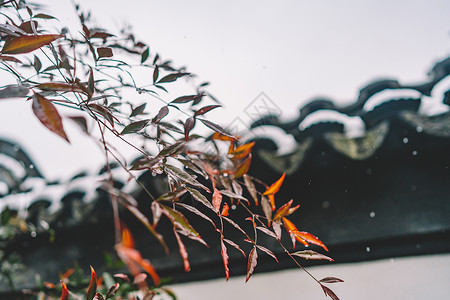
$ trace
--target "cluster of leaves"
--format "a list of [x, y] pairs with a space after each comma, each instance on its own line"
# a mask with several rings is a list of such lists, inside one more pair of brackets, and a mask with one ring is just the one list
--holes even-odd
[[[137, 40], [130, 31], [124, 30], [117, 36], [90, 24], [90, 15], [82, 12], [77, 6], [81, 29], [75, 37], [66, 27], [58, 32], [45, 30], [45, 25], [56, 25], [60, 22], [52, 16], [33, 12], [34, 5], [9, 0], [1, 5], [5, 21], [0, 27], [3, 42], [0, 58], [1, 69], [13, 75], [19, 83], [0, 88], [0, 98], [16, 97], [29, 99], [36, 117], [48, 129], [69, 143], [70, 139], [63, 126], [63, 119], [67, 118], [77, 123], [88, 137], [98, 142], [104, 150], [107, 165], [114, 161], [120, 164], [131, 180], [136, 181], [148, 195], [151, 215], [140, 210], [136, 200], [130, 195], [114, 187], [111, 171], [101, 187], [109, 193], [113, 206], [116, 231], [116, 253], [127, 266], [138, 287], [149, 300], [156, 292], [148, 287], [145, 271], [150, 277], [154, 286], [159, 287], [161, 283], [159, 276], [148, 259], [144, 259], [135, 247], [131, 232], [121, 220], [119, 206], [131, 212], [148, 230], [168, 252], [169, 248], [157, 227], [162, 216], [170, 221], [186, 271], [191, 269], [188, 252], [182, 238], [187, 238], [207, 245], [197, 230], [190, 223], [184, 212], [190, 212], [208, 221], [220, 240], [222, 258], [227, 280], [229, 276], [227, 247], [231, 246], [241, 252], [248, 261], [246, 281], [250, 278], [258, 263], [258, 253], [264, 252], [279, 261], [273, 252], [257, 242], [260, 232], [275, 239], [298, 266], [303, 269], [295, 258], [333, 260], [327, 256], [312, 250], [289, 252], [281, 241], [283, 227], [292, 239], [293, 247], [298, 242], [305, 246], [316, 245], [328, 251], [327, 247], [315, 236], [299, 229], [287, 218], [300, 207], [293, 205], [294, 199], [280, 206], [275, 197], [282, 185], [286, 174], [270, 186], [247, 174], [251, 164], [253, 143], [241, 144], [238, 138], [204, 116], [221, 105], [205, 90], [207, 83], [195, 84], [194, 93], [171, 98], [168, 85], [181, 80], [194, 83], [196, 77], [182, 68], [174, 68], [170, 61], [163, 61], [157, 53], [152, 53], [148, 45]], [[168, 192], [156, 198], [137, 178], [143, 172], [166, 174], [168, 181]], [[93, 269], [87, 294], [89, 299], [108, 299], [119, 289], [115, 283], [104, 295], [99, 292], [96, 274]], [[130, 145], [142, 158], [129, 163], [109, 141], [113, 137]], [[247, 212], [254, 231], [246, 232], [230, 215], [230, 206], [240, 206]], [[229, 223], [246, 237], [244, 241], [251, 245], [251, 250], [246, 254], [236, 241], [229, 240], [224, 233], [224, 223]], [[138, 86], [133, 74], [136, 69], [150, 70], [150, 83]], [[319, 283], [326, 295], [334, 299], [339, 299], [325, 284], [342, 281], [331, 277], [318, 280], [308, 273]], [[197, 150], [193, 145], [197, 141], [214, 144], [217, 150], [209, 152]], [[215, 133], [209, 138], [192, 133], [199, 123]], [[153, 115], [149, 115], [146, 103], [152, 99], [162, 106]], [[126, 100], [129, 92], [147, 97], [143, 104]], [[79, 115], [67, 117], [61, 115], [57, 106], [72, 108]], [[61, 299], [68, 299], [68, 290], [64, 282]], [[183, 117], [174, 122], [168, 116], [175, 112]], [[190, 205], [182, 201], [189, 194], [194, 201]], [[226, 145], [228, 151], [224, 153], [217, 144]]]

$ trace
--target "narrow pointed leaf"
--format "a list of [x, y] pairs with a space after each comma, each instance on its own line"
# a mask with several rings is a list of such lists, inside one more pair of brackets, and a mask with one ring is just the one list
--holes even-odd
[[208, 200], [201, 192], [195, 189], [190, 187], [186, 187], [186, 188], [190, 193], [194, 199], [198, 201], [208, 208], [212, 210], [214, 210], [214, 208], [211, 203]]
[[343, 282], [345, 281], [339, 278], [333, 277], [326, 277], [320, 280], [319, 281], [323, 283], [338, 283]]
[[255, 202], [255, 205], [258, 205], [258, 198], [256, 188], [251, 179], [247, 174], [244, 174], [243, 176], [246, 187], [252, 197]]
[[63, 282], [61, 282], [62, 288], [62, 292], [60, 300], [69, 300], [69, 292], [65, 283]]
[[109, 299], [115, 296], [115, 295], [120, 287], [119, 283], [117, 283], [115, 284], [109, 288], [105, 296], [105, 299]]
[[212, 110], [216, 108], [221, 107], [221, 105], [208, 105], [210, 106], [206, 106], [200, 109], [195, 112], [194, 117], [196, 117], [200, 115], [203, 115]]
[[107, 107], [94, 103], [88, 105], [88, 108], [104, 117], [111, 125], [113, 128], [114, 126], [114, 120], [116, 120], [116, 119], [111, 113]]
[[283, 217], [287, 216], [290, 208], [293, 202], [293, 199], [292, 199], [287, 203], [280, 207], [273, 218], [274, 220], [281, 219]]
[[165, 166], [167, 171], [173, 176], [179, 179], [184, 182], [201, 188], [207, 191], [208, 192], [210, 192], [209, 189], [200, 183], [195, 179], [188, 173], [174, 166], [167, 164]]
[[35, 15], [34, 14], [33, 18], [50, 19], [58, 19], [53, 16], [46, 14], [40, 13]]
[[178, 190], [168, 192], [160, 196], [156, 201], [160, 202], [161, 201], [174, 201], [186, 193], [187, 191], [187, 190], [183, 188]]
[[277, 263], [279, 262], [277, 258], [272, 251], [262, 246], [258, 245], [256, 245], [257, 248], [262, 251], [266, 253], [270, 256], [275, 259]]
[[156, 124], [160, 122], [169, 112], [169, 110], [167, 106], [163, 106], [159, 111], [158, 113], [152, 121], [152, 122]]
[[228, 190], [220, 190], [219, 192], [223, 195], [224, 195], [230, 198], [233, 198], [245, 201], [247, 203], [249, 203], [248, 199], [246, 199], [246, 198], [235, 193]]
[[245, 253], [237, 244], [230, 240], [224, 238], [223, 241], [224, 241], [235, 248], [236, 249], [242, 253], [244, 257], [246, 257]]
[[150, 50], [148, 46], [143, 52], [141, 56], [141, 64], [145, 62], [148, 58], [149, 56], [149, 52]]
[[120, 134], [122, 135], [139, 132], [140, 131], [145, 128], [150, 121], [149, 119], [145, 119], [147, 120], [142, 120], [134, 122], [131, 123], [124, 128]]
[[184, 141], [180, 141], [170, 145], [169, 145], [163, 148], [157, 156], [162, 157], [172, 156], [173, 155], [178, 154], [184, 151], [186, 144]]
[[144, 158], [144, 159], [139, 160], [135, 163], [133, 165], [130, 169], [131, 170], [139, 170], [150, 169], [157, 164], [162, 160], [162, 157], [157, 156], [157, 157]]
[[270, 203], [266, 196], [262, 196], [261, 199], [261, 206], [263, 210], [264, 214], [268, 221], [268, 225], [270, 226], [270, 223], [272, 219], [272, 208]]
[[55, 133], [64, 139], [68, 142], [70, 142], [65, 132], [63, 127], [62, 120], [55, 106], [48, 100], [40, 94], [33, 94], [33, 100], [32, 107], [34, 113], [41, 123], [51, 131]]
[[214, 211], [219, 212], [222, 201], [222, 193], [221, 195], [220, 191], [215, 188], [214, 187], [214, 192], [212, 198], [212, 204], [214, 208]]
[[238, 160], [242, 159], [251, 153], [252, 149], [255, 144], [255, 142], [251, 142], [251, 143], [244, 144], [236, 148], [232, 151], [229, 154], [233, 156], [233, 159]]
[[253, 247], [248, 257], [247, 270], [246, 282], [248, 282], [249, 279], [251, 275], [252, 275], [257, 264], [257, 256], [256, 247]]
[[282, 232], [281, 227], [281, 220], [275, 220], [277, 221], [273, 221], [272, 226], [274, 230], [275, 235], [277, 240], [281, 240], [281, 236]]
[[20, 60], [12, 56], [2, 55], [0, 55], [0, 59], [6, 61], [10, 61], [19, 63], [23, 63]]
[[179, 247], [179, 251], [183, 259], [184, 267], [185, 272], [189, 272], [191, 269], [190, 264], [188, 258], [188, 253], [185, 246], [176, 230], [174, 230], [174, 234], [176, 238]]
[[174, 74], [170, 74], [164, 77], [158, 81], [158, 84], [163, 83], [171, 82], [175, 81], [179, 78], [191, 74], [189, 73], [172, 73]]
[[62, 37], [61, 35], [51, 34], [45, 34], [43, 35], [24, 35], [7, 39], [3, 47], [2, 52], [4, 54], [19, 54], [28, 53], [40, 48], [43, 46], [47, 45], [56, 40]]
[[184, 129], [185, 141], [187, 142], [189, 138], [189, 134], [192, 129], [194, 128], [195, 124], [195, 119], [191, 117], [187, 118], [184, 125]]
[[274, 194], [278, 192], [284, 180], [286, 173], [282, 173], [284, 174], [274, 183], [265, 191], [263, 195], [267, 195]]
[[252, 159], [252, 155], [250, 153], [247, 158], [237, 167], [236, 172], [234, 177], [236, 178], [240, 178], [241, 177], [247, 173], [250, 167]]
[[201, 94], [196, 94], [198, 95], [188, 95], [179, 97], [172, 101], [170, 102], [173, 103], [179, 104], [183, 103], [187, 103], [191, 101], [194, 101], [198, 99], [203, 97], [205, 95]]
[[130, 115], [130, 118], [135, 116], [143, 114], [146, 107], [146, 103], [143, 104], [138, 106], [133, 109]]
[[246, 232], [236, 223], [232, 220], [227, 217], [222, 217], [223, 220], [225, 220], [232, 225], [237, 229], [243, 233], [247, 238], [249, 238]]
[[154, 84], [157, 80], [159, 76], [159, 67], [157, 66], [156, 65], [153, 73], [153, 82]]
[[179, 206], [180, 206], [193, 213], [208, 221], [216, 228], [216, 226], [214, 222], [207, 216], [194, 207], [183, 203], [175, 203]]
[[323, 285], [321, 285], [322, 288], [326, 295], [331, 296], [329, 297], [333, 300], [339, 300], [339, 297], [329, 288]]
[[301, 251], [298, 251], [290, 254], [306, 259], [313, 260], [326, 260], [333, 261], [333, 259], [329, 257], [319, 253], [312, 250], [305, 250]]
[[38, 72], [40, 71], [42, 66], [41, 62], [37, 56], [35, 54], [34, 56], [34, 61], [33, 65], [36, 72], [36, 73], [40, 73]]
[[203, 124], [216, 132], [217, 132], [232, 139], [233, 140], [237, 140], [239, 139], [228, 132], [220, 126], [210, 121], [203, 119], [199, 119]]
[[97, 276], [94, 269], [93, 269], [91, 265], [91, 277], [89, 286], [86, 297], [86, 300], [91, 300], [95, 297], [97, 290]]
[[197, 240], [206, 245], [208, 245], [201, 238], [199, 234], [190, 224], [184, 215], [177, 211], [164, 205], [160, 205], [163, 210], [163, 214], [165, 214], [171, 221], [175, 227], [183, 231], [182, 233], [191, 238], [194, 237], [196, 241]]
[[79, 92], [87, 94], [85, 89], [78, 86], [66, 83], [60, 82], [48, 82], [46, 83], [42, 83], [37, 85], [36, 87], [44, 91], [52, 91], [71, 92]]
[[224, 265], [224, 266], [226, 277], [227, 282], [229, 279], [229, 272], [228, 261], [229, 257], [227, 253], [227, 249], [223, 241], [223, 239], [221, 239], [221, 253]]
[[310, 233], [303, 231], [297, 231], [299, 232], [295, 232], [295, 234], [296, 236], [301, 238], [307, 242], [313, 244], [320, 246], [328, 252], [329, 251], [322, 241], [321, 241], [315, 236]]
[[2, 89], [0, 89], [0, 99], [5, 99], [19, 97], [24, 97], [28, 95], [29, 91], [30, 90], [26, 87], [21, 85], [9, 85]]
[[276, 234], [268, 229], [264, 227], [258, 226], [255, 228], [257, 229], [276, 239], [278, 240], [278, 238]]
[[93, 96], [95, 90], [95, 86], [94, 73], [92, 68], [91, 68], [89, 73], [88, 84], [87, 89], [89, 93], [89, 97], [92, 98], [92, 94]]

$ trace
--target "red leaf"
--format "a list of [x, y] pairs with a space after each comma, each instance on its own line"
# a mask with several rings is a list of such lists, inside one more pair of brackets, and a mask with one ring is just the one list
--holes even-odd
[[186, 209], [199, 216], [208, 221], [216, 228], [216, 226], [214, 222], [207, 216], [194, 207], [183, 203], [180, 203], [176, 202], [177, 205], [182, 207]]
[[228, 282], [229, 276], [228, 258], [229, 259], [227, 252], [227, 249], [223, 241], [223, 239], [221, 239], [221, 253], [223, 260], [226, 275], [226, 279]]
[[229, 207], [227, 203], [224, 203], [224, 205], [222, 209], [221, 216], [228, 216], [229, 214]]
[[14, 37], [7, 39], [3, 47], [2, 52], [4, 54], [19, 54], [28, 53], [40, 48], [44, 46], [49, 44], [55, 40], [60, 38], [64, 36], [53, 34], [45, 34], [43, 35], [23, 35], [18, 37]]
[[195, 112], [194, 117], [196, 117], [200, 115], [203, 115], [212, 110], [216, 108], [221, 107], [221, 105], [208, 105], [210, 106], [206, 106], [200, 109]]
[[41, 123], [51, 131], [55, 133], [64, 139], [69, 142], [68, 138], [65, 132], [63, 127], [62, 120], [55, 106], [48, 100], [40, 94], [33, 94], [33, 100], [32, 107], [34, 113]]
[[1, 55], [0, 54], [0, 59], [6, 61], [10, 61], [19, 63], [23, 63], [18, 59], [16, 58], [11, 56]]
[[339, 300], [338, 296], [330, 289], [327, 287], [323, 285], [321, 285], [321, 286], [323, 290], [326, 295], [330, 296], [331, 299], [335, 300]]
[[265, 216], [268, 222], [269, 227], [272, 219], [272, 208], [270, 203], [266, 196], [262, 196], [261, 199], [261, 206], [263, 210]]
[[185, 246], [176, 230], [174, 230], [174, 234], [178, 243], [180, 253], [183, 259], [184, 266], [185, 272], [189, 272], [191, 268], [190, 267], [189, 261], [188, 258], [188, 253]]
[[286, 173], [282, 173], [284, 174], [274, 183], [265, 191], [263, 195], [267, 195], [274, 194], [278, 192], [285, 178]]
[[293, 255], [298, 256], [305, 259], [316, 260], [325, 260], [334, 261], [333, 259], [329, 257], [319, 253], [312, 250], [305, 250], [301, 251], [298, 251], [294, 253], [290, 254]]
[[68, 300], [69, 298], [69, 292], [65, 283], [63, 282], [61, 282], [62, 286], [62, 292], [60, 300]]
[[227, 243], [235, 248], [242, 253], [244, 257], [246, 257], [245, 253], [237, 244], [232, 241], [227, 239], [223, 239], [223, 241], [227, 242]]
[[97, 276], [92, 266], [91, 267], [91, 277], [86, 299], [88, 300], [92, 300], [94, 297], [96, 293], [97, 287]]
[[222, 194], [215, 188], [214, 187], [214, 192], [212, 198], [212, 204], [214, 208], [214, 209], [217, 213], [220, 209], [221, 204], [222, 200]]
[[265, 227], [257, 226], [256, 229], [257, 229], [276, 239], [278, 240], [279, 239], [277, 235], [273, 232], [266, 228]]
[[274, 254], [273, 252], [266, 248], [262, 246], [258, 245], [257, 244], [257, 248], [261, 250], [269, 255], [275, 259], [278, 264], [278, 260], [277, 258]]
[[44, 91], [51, 91], [76, 92], [86, 93], [87, 95], [87, 90], [86, 90], [82, 88], [81, 87], [66, 83], [60, 82], [48, 82], [46, 83], [42, 83], [37, 85], [36, 87]]
[[257, 256], [256, 247], [254, 247], [250, 252], [248, 258], [247, 271], [246, 282], [248, 281], [254, 270], [257, 264]]
[[337, 283], [344, 282], [343, 280], [335, 277], [326, 277], [320, 280], [319, 281], [323, 283]]

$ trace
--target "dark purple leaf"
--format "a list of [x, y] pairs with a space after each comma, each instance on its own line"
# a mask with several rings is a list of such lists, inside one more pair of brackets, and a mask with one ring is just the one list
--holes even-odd
[[224, 129], [220, 126], [210, 121], [203, 119], [197, 119], [199, 120], [206, 126], [215, 131], [221, 134], [231, 138], [232, 139], [237, 140], [239, 139], [229, 133]]

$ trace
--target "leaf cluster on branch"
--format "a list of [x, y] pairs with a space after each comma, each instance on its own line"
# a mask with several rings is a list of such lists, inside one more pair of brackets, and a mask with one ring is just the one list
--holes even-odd
[[[258, 255], [267, 254], [278, 262], [276, 255], [269, 249], [257, 243], [261, 232], [277, 241], [294, 263], [303, 269], [296, 257], [301, 259], [332, 260], [331, 258], [312, 250], [288, 251], [281, 239], [283, 228], [291, 238], [294, 249], [297, 242], [305, 246], [316, 245], [327, 251], [327, 247], [315, 236], [299, 229], [287, 218], [300, 207], [291, 200], [281, 205], [275, 196], [285, 180], [285, 173], [271, 186], [247, 174], [250, 168], [254, 143], [240, 143], [239, 138], [206, 118], [209, 112], [221, 106], [207, 90], [208, 83], [195, 84], [195, 76], [184, 68], [177, 68], [151, 50], [149, 45], [140, 41], [127, 29], [116, 35], [91, 24], [90, 15], [76, 8], [80, 23], [79, 32], [71, 32], [54, 16], [35, 12], [40, 7], [20, 1], [3, 1], [0, 11], [4, 21], [0, 24], [1, 43], [0, 69], [16, 79], [17, 83], [0, 88], [0, 98], [16, 98], [30, 100], [33, 111], [39, 121], [49, 130], [69, 143], [71, 139], [64, 128], [63, 119], [69, 119], [79, 125], [86, 137], [95, 141], [103, 150], [107, 166], [115, 162], [145, 191], [151, 212], [142, 212], [133, 196], [115, 187], [113, 174], [109, 168], [102, 186], [111, 199], [114, 216], [116, 243], [115, 250], [118, 256], [128, 268], [135, 287], [143, 293], [145, 299], [151, 299], [156, 293], [171, 292], [161, 286], [161, 281], [149, 258], [144, 258], [135, 246], [132, 234], [121, 218], [121, 206], [135, 216], [159, 242], [166, 252], [171, 251], [159, 231], [160, 220], [166, 217], [176, 240], [186, 273], [190, 270], [189, 251], [184, 240], [190, 239], [208, 246], [198, 230], [190, 224], [189, 214], [193, 214], [211, 223], [210, 230], [216, 231], [227, 281], [229, 277], [229, 247], [237, 249], [248, 260], [246, 282], [251, 277], [258, 263]], [[123, 282], [131, 282], [127, 275], [119, 274], [103, 295], [100, 291], [100, 280], [91, 266], [91, 278], [86, 294], [88, 299], [108, 299], [114, 297]], [[158, 197], [137, 179], [144, 171], [167, 176], [167, 192]], [[122, 156], [112, 144], [111, 139], [116, 139], [132, 148], [141, 158], [132, 162]], [[249, 252], [244, 251], [239, 241], [229, 239], [224, 231], [224, 223], [230, 224], [246, 238], [242, 241], [251, 244]], [[240, 225], [242, 220], [234, 220], [231, 208], [241, 207], [246, 213], [252, 229], [247, 231]], [[339, 299], [325, 284], [342, 281], [332, 276], [319, 280], [308, 273], [332, 299]], [[194, 93], [174, 96], [169, 87], [180, 83], [193, 86]], [[69, 299], [69, 276], [63, 277], [61, 299]], [[139, 83], [134, 74], [136, 70], [145, 71], [144, 84]], [[200, 126], [211, 131], [207, 136], [192, 133]], [[77, 114], [67, 117], [59, 112], [64, 108], [69, 108]], [[202, 149], [212, 149], [207, 151], [194, 147], [196, 143], [213, 145]], [[159, 108], [151, 114], [148, 108], [149, 103]], [[136, 95], [142, 102], [131, 101]], [[189, 196], [193, 201], [182, 201]]]

